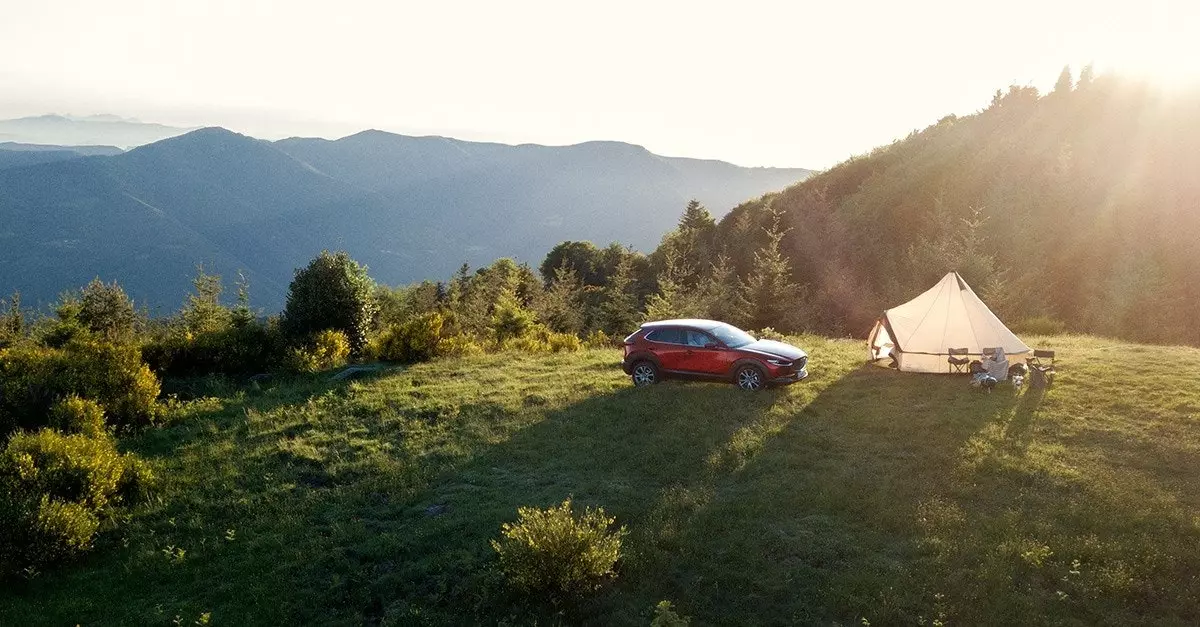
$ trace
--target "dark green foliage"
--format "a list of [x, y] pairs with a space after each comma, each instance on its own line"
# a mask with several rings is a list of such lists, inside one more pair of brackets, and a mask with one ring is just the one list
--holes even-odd
[[45, 425], [51, 409], [56, 403], [73, 395], [94, 401], [104, 409], [109, 427], [120, 430], [134, 429], [155, 423], [161, 413], [156, 402], [159, 391], [159, 381], [142, 360], [140, 350], [134, 345], [109, 343], [90, 339], [75, 339], [60, 348], [33, 346], [18, 346], [0, 352], [0, 422], [0, 433], [6, 434], [16, 427], [35, 428]]
[[21, 297], [19, 292], [14, 292], [9, 299], [7, 311], [0, 315], [0, 350], [12, 344], [23, 338], [26, 330], [25, 313], [21, 305]]
[[352, 352], [357, 353], [365, 344], [377, 307], [374, 297], [374, 284], [364, 267], [349, 257], [348, 253], [323, 251], [304, 268], [297, 270], [288, 292], [287, 304], [281, 319], [282, 330], [293, 342], [302, 343], [315, 333], [328, 329], [340, 330], [348, 336]]
[[550, 278], [549, 284], [542, 298], [538, 304], [539, 316], [553, 331], [561, 333], [579, 333], [584, 329], [585, 315], [583, 297], [583, 287], [575, 270], [569, 265], [565, 263], [556, 268]]
[[744, 283], [739, 303], [742, 309], [741, 318], [752, 330], [770, 327], [793, 331], [805, 328], [808, 322], [798, 309], [805, 300], [801, 287], [790, 280], [791, 270], [780, 249], [780, 242], [786, 233], [780, 229], [777, 220], [767, 232], [767, 243], [754, 254], [754, 264]]
[[144, 358], [153, 370], [165, 376], [183, 377], [211, 374], [239, 374], [268, 372], [279, 366], [287, 350], [276, 319], [259, 319], [249, 306], [249, 287], [243, 278], [238, 281], [238, 303], [231, 308], [221, 303], [220, 296], [224, 289], [220, 276], [206, 273], [201, 266], [193, 282], [194, 290], [187, 298], [178, 316], [161, 322], [148, 335], [143, 346]]
[[637, 328], [639, 322], [638, 299], [634, 291], [633, 260], [632, 254], [621, 257], [612, 276], [601, 292], [601, 300], [598, 310], [598, 319], [595, 327], [611, 335], [624, 336]]
[[134, 336], [139, 319], [132, 302], [118, 283], [105, 284], [97, 277], [80, 291], [78, 316], [79, 322], [93, 334], [108, 341], [128, 341]]
[[131, 456], [121, 456], [112, 438], [106, 435], [61, 434], [48, 428], [32, 433], [24, 432], [13, 435], [0, 455], [0, 579], [13, 576], [23, 569], [38, 569], [75, 557], [91, 548], [93, 538], [110, 506], [125, 494], [134, 495], [144, 491], [152, 476], [145, 465]]
[[602, 508], [588, 508], [578, 518], [572, 510], [571, 500], [567, 499], [560, 506], [543, 509], [524, 507], [518, 509], [518, 522], [501, 525], [501, 540], [491, 540], [491, 545], [498, 554], [501, 566], [510, 585], [525, 593], [561, 599], [593, 590], [605, 579], [615, 574], [614, 567], [621, 554], [622, 537], [627, 533], [624, 527], [612, 530], [614, 518], [607, 516]]

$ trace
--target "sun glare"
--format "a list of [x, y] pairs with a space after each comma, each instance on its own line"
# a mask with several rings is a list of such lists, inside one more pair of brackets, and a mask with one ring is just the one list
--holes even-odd
[[1200, 3], [1154, 3], [1147, 7], [1148, 21], [1142, 28], [1123, 29], [1115, 33], [1105, 33], [1102, 39], [1090, 42], [1096, 54], [1094, 61], [1098, 71], [1111, 70], [1123, 75], [1145, 79], [1168, 89], [1188, 88], [1200, 86], [1200, 39], [1197, 35], [1197, 27], [1200, 23]]

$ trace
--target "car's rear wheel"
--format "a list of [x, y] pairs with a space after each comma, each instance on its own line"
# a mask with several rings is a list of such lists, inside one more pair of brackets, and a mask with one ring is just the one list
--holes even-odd
[[642, 361], [635, 364], [631, 371], [631, 378], [634, 385], [639, 387], [644, 386], [651, 385], [658, 382], [659, 376], [657, 367], [651, 362], [647, 361]]
[[734, 381], [737, 386], [743, 390], [754, 391], [762, 389], [765, 385], [766, 381], [762, 370], [755, 366], [750, 365], [746, 365], [741, 367], [735, 372]]

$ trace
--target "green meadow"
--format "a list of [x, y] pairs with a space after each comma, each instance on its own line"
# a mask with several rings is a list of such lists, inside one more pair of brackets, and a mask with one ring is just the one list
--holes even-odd
[[[672, 382], [635, 390], [621, 370], [615, 349], [546, 355], [503, 353], [386, 368], [361, 380], [334, 383], [327, 373], [240, 386], [216, 380], [168, 382], [180, 395], [167, 426], [121, 442], [151, 463], [162, 482], [150, 503], [122, 510], [82, 560], [11, 583], [0, 595], [0, 625], [563, 624], [647, 625], [654, 605], [664, 599], [695, 624], [954, 625], [1005, 624], [1197, 624], [1200, 614], [1200, 349], [1138, 345], [1081, 336], [1030, 337], [1029, 344], [1059, 351], [1059, 374], [1052, 388], [976, 392], [963, 376], [910, 375], [866, 364], [863, 342], [803, 336], [792, 339], [811, 353], [811, 378], [799, 384], [754, 394], [721, 384]], [[556, 603], [520, 595], [507, 587], [489, 542], [523, 505], [550, 506], [569, 497], [581, 506], [601, 506], [628, 529], [616, 577], [590, 596]]]

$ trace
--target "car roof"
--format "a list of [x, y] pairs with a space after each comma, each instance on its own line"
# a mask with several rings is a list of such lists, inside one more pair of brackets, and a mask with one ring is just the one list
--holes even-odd
[[703, 319], [673, 319], [649, 322], [640, 325], [644, 329], [649, 329], [678, 326], [704, 330], [709, 330], [724, 325], [725, 323], [718, 321]]

